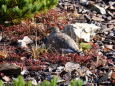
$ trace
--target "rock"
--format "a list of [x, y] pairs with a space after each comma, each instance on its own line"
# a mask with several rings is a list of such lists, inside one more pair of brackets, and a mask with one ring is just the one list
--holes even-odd
[[113, 45], [105, 45], [105, 48], [112, 49], [113, 49]]
[[80, 4], [85, 5], [89, 4], [88, 3], [88, 0], [80, 0]]
[[56, 73], [57, 72], [62, 72], [60, 71], [64, 70], [64, 66], [61, 66], [57, 67]]
[[115, 2], [110, 1], [109, 4], [110, 5], [109, 9], [115, 11]]
[[111, 69], [108, 73], [107, 71], [104, 75], [104, 71], [103, 73], [102, 71], [103, 75], [101, 75], [100, 80], [99, 78], [98, 83], [104, 82], [108, 81], [109, 78], [111, 81], [113, 72]]
[[70, 72], [74, 71], [72, 70], [76, 70], [81, 67], [80, 66], [80, 65], [76, 63], [71, 62], [67, 62], [65, 65], [65, 69], [64, 67], [65, 71]]
[[31, 77], [28, 77], [27, 81], [32, 81], [32, 85], [36, 86], [38, 84], [35, 78]]
[[99, 6], [95, 4], [91, 4], [91, 10], [93, 11], [97, 11], [95, 12], [100, 13], [104, 15], [106, 14], [106, 10], [104, 8]]
[[73, 51], [74, 52], [78, 52], [79, 48], [79, 47], [71, 37], [64, 33], [60, 32], [58, 28], [53, 28], [51, 29], [55, 31], [51, 31], [53, 32], [47, 37], [48, 41], [48, 44], [47, 45], [52, 47], [53, 48], [59, 50], [57, 51], [62, 51], [62, 49], [69, 49]]
[[15, 64], [11, 63], [1, 63], [0, 66], [0, 72], [4, 73], [5, 75], [9, 76], [13, 75], [16, 76], [20, 75], [21, 71], [21, 68]]
[[76, 24], [72, 24], [65, 26], [65, 27], [63, 31], [63, 33], [66, 33], [67, 34], [77, 42], [80, 40], [78, 39], [83, 39], [88, 42], [90, 42], [90, 41], [95, 35], [97, 30], [101, 30], [99, 29], [101, 28], [93, 24], [81, 23], [74, 23]]
[[12, 81], [10, 80], [12, 79], [7, 76], [3, 76], [2, 79], [7, 82]]
[[115, 16], [112, 12], [108, 11], [107, 10], [108, 15], [110, 15], [113, 19]]
[[24, 75], [29, 73], [30, 72], [26, 69], [25, 69], [21, 71], [21, 75]]
[[34, 42], [27, 36], [23, 36], [25, 37], [21, 40], [18, 40], [18, 44], [19, 43], [21, 47], [27, 47], [28, 43], [29, 44]]
[[84, 17], [86, 18], [87, 22], [90, 22], [91, 20], [91, 16], [90, 15], [86, 15], [85, 13]]
[[0, 40], [1, 42], [3, 38], [0, 34]]
[[101, 22], [106, 20], [103, 19], [95, 16], [94, 16], [93, 15], [92, 20]]
[[108, 16], [107, 19], [109, 21], [113, 18], [110, 16]]

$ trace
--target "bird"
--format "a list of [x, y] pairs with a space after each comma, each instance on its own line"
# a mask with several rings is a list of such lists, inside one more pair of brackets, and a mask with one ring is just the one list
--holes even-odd
[[51, 28], [50, 28], [52, 32], [51, 33], [47, 38], [48, 44], [48, 46], [50, 46], [54, 48], [55, 49], [60, 52], [60, 51], [63, 52], [61, 51], [65, 52], [62, 50], [66, 50], [66, 52], [69, 48], [69, 51], [74, 52], [78, 52], [79, 51], [79, 47], [76, 43], [70, 36], [66, 34], [61, 32], [58, 27], [53, 27]]

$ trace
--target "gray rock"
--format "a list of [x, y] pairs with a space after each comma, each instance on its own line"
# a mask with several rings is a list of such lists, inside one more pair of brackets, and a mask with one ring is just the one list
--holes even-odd
[[1, 64], [0, 65], [0, 72], [4, 73], [6, 75], [10, 75], [8, 76], [13, 75], [15, 76], [20, 75], [21, 71], [21, 68], [15, 64], [11, 63], [3, 63]]
[[63, 49], [70, 49], [75, 52], [78, 52], [79, 48], [79, 47], [71, 37], [64, 33], [60, 32], [61, 31], [57, 28], [52, 28], [53, 31], [52, 32], [47, 38], [48, 40], [48, 46], [50, 46], [55, 49], [59, 51]]
[[11, 63], [3, 63], [1, 64], [0, 65], [0, 71], [12, 69], [18, 69], [20, 67], [15, 64]]
[[92, 20], [101, 22], [106, 20], [102, 19], [104, 18], [94, 16], [93, 15]]
[[0, 40], [1, 42], [3, 38], [0, 34]]
[[98, 13], [104, 14], [105, 15], [106, 14], [106, 10], [102, 7], [99, 6], [95, 4], [92, 4], [91, 6], [91, 10], [96, 11]]
[[80, 0], [80, 3], [83, 5], [87, 5], [88, 4], [88, 0]]
[[71, 62], [67, 62], [65, 65], [65, 66], [64, 70], [68, 72], [72, 72], [74, 70], [78, 70], [80, 67], [80, 65], [76, 63]]

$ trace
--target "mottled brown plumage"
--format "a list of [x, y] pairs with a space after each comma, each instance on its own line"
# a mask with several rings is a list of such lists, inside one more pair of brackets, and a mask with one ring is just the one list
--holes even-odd
[[55, 48], [57, 50], [65, 49], [69, 49], [73, 51], [73, 52], [77, 52], [79, 48], [78, 46], [72, 38], [66, 34], [61, 32], [59, 29], [60, 28], [52, 28], [53, 31], [52, 32], [48, 37], [48, 45], [50, 46], [51, 44], [51, 47]]

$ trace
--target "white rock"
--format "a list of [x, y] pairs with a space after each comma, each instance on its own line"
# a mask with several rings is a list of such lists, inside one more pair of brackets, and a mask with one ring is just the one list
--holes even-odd
[[86, 75], [90, 76], [92, 73], [91, 71], [87, 70], [86, 73]]
[[26, 69], [25, 69], [21, 71], [21, 75], [23, 75], [28, 73], [30, 72]]
[[55, 71], [60, 72], [64, 69], [64, 66], [60, 66], [56, 68], [58, 69]]
[[101, 28], [93, 24], [81, 23], [74, 23], [76, 24], [72, 24], [65, 26], [65, 27], [63, 31], [63, 32], [67, 34], [76, 41], [78, 41], [78, 38], [81, 38], [88, 42], [92, 39], [93, 36], [94, 38], [96, 31], [100, 29]]
[[4, 76], [1, 78], [7, 82], [11, 81], [11, 80], [8, 76]]
[[23, 38], [23, 42], [26, 42], [24, 43], [29, 44], [33, 42], [28, 36], [26, 36]]
[[74, 70], [78, 70], [76, 69], [80, 68], [80, 65], [76, 63], [68, 62], [65, 64], [65, 69], [64, 67], [65, 71], [70, 72]]
[[113, 49], [113, 45], [105, 45], [105, 48], [112, 49]]
[[32, 80], [32, 84], [36, 86], [37, 85], [37, 81], [33, 78]]
[[32, 81], [32, 85], [36, 86], [38, 84], [36, 80], [34, 80], [36, 79], [32, 77], [28, 77], [28, 81]]
[[29, 44], [33, 42], [28, 36], [25, 36], [22, 40], [18, 40], [18, 43], [20, 43], [20, 46], [23, 47], [27, 47], [27, 44]]
[[23, 47], [27, 48], [27, 44], [21, 40], [18, 40], [20, 46]]

